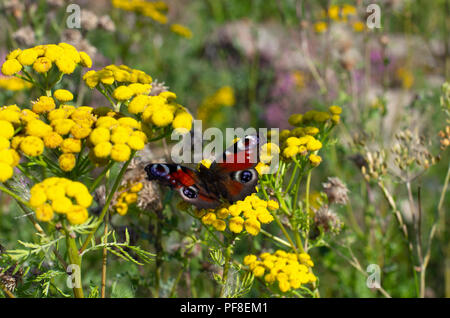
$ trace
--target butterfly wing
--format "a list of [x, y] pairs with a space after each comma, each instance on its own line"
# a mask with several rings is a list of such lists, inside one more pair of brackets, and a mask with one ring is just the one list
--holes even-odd
[[169, 186], [177, 190], [184, 201], [191, 203], [199, 208], [214, 208], [221, 204], [218, 196], [211, 192], [207, 191], [204, 182], [199, 177], [198, 173], [194, 170], [188, 168], [177, 164], [172, 164], [154, 163], [146, 166], [145, 169], [149, 180], [157, 180], [164, 185]]
[[213, 162], [210, 169], [219, 176], [224, 188], [222, 194], [228, 201], [233, 202], [240, 200], [244, 198], [252, 193], [256, 192], [256, 186], [258, 182], [258, 174], [254, 167], [258, 164], [260, 139], [259, 136], [253, 135], [249, 135], [241, 139], [225, 150], [220, 160]]
[[194, 205], [198, 208], [215, 208], [221, 204], [221, 200], [225, 199], [231, 203], [242, 199], [256, 191], [255, 187], [258, 181], [258, 174], [255, 167], [258, 162], [259, 154], [259, 144], [260, 140], [258, 136], [250, 135], [236, 142], [224, 152], [220, 160], [214, 161], [209, 169], [201, 164], [199, 172], [177, 164], [170, 164], [156, 163], [147, 165], [145, 169], [149, 180], [157, 180], [163, 184], [178, 190], [182, 199]]

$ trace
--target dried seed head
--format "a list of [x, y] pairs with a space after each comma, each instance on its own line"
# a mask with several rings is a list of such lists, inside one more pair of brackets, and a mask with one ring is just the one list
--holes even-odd
[[393, 156], [391, 160], [390, 170], [403, 181], [410, 181], [431, 167], [436, 161], [436, 157], [433, 156], [428, 149], [431, 144], [427, 139], [416, 131], [412, 131], [408, 129], [396, 132], [394, 142], [390, 149]]
[[339, 217], [333, 211], [329, 209], [327, 205], [323, 205], [320, 209], [315, 212], [314, 219], [314, 225], [317, 229], [320, 228], [326, 233], [329, 232], [334, 235], [339, 234], [342, 228], [343, 224]]
[[335, 203], [345, 205], [348, 201], [349, 200], [348, 195], [347, 195], [349, 191], [345, 184], [338, 178], [336, 177], [328, 177], [328, 181], [322, 184], [324, 191], [327, 195], [329, 204]]
[[91, 11], [87, 10], [81, 10], [81, 25], [82, 29], [84, 29], [88, 31], [93, 30], [97, 28], [98, 20], [98, 18], [96, 14]]
[[4, 287], [5, 286], [9, 291], [14, 291], [18, 284], [21, 280], [23, 275], [23, 269], [21, 268], [17, 268], [18, 265], [14, 265], [6, 269], [0, 267], [0, 281]]
[[[120, 190], [115, 193], [111, 202], [110, 207], [111, 211], [118, 202], [121, 194], [129, 190], [134, 185], [138, 183], [142, 183], [142, 189], [137, 193], [138, 197], [136, 203], [137, 206], [142, 210], [161, 211], [163, 207], [162, 204], [161, 195], [158, 188], [154, 183], [146, 180], [146, 174], [144, 171], [145, 164], [140, 157], [135, 157], [130, 163], [119, 187]], [[95, 192], [95, 199], [102, 207], [105, 203], [106, 199], [105, 186], [100, 186]]]
[[157, 78], [156, 80], [155, 78], [152, 83], [152, 87], [151, 91], [149, 95], [154, 96], [158, 95], [163, 92], [168, 91], [169, 87], [164, 85], [166, 84], [163, 82], [158, 82]]
[[386, 165], [385, 160], [385, 153], [382, 149], [381, 151], [367, 152], [365, 156], [366, 157], [367, 167], [363, 167], [361, 170], [366, 180], [369, 181], [372, 179], [377, 179], [387, 173]]
[[35, 44], [35, 33], [33, 29], [29, 26], [26, 26], [19, 29], [12, 34], [13, 39], [19, 43], [20, 45], [27, 46], [31, 46]]
[[440, 138], [441, 150], [445, 150], [449, 145], [450, 147], [450, 126], [447, 125], [444, 129], [439, 132], [438, 135]]
[[99, 28], [101, 28], [109, 32], [114, 32], [116, 29], [116, 27], [109, 15], [102, 15], [98, 20], [98, 24]]

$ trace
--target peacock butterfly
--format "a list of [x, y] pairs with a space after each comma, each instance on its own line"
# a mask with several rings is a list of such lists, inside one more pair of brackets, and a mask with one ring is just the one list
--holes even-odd
[[182, 199], [192, 204], [198, 208], [205, 208], [210, 209], [218, 207], [224, 200], [232, 203], [242, 199], [256, 191], [255, 187], [258, 181], [258, 173], [255, 169], [259, 156], [259, 152], [260, 138], [255, 135], [248, 135], [236, 142], [223, 153], [221, 160], [215, 160], [208, 169], [202, 164], [197, 171], [178, 164], [152, 163], [144, 167], [147, 174], [148, 180], [158, 180], [161, 184], [169, 186], [178, 191]]

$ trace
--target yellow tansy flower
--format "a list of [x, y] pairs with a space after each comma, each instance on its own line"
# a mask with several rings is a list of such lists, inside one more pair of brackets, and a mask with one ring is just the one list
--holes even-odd
[[13, 125], [9, 122], [4, 120], [0, 120], [0, 137], [5, 137], [3, 138], [9, 139], [13, 137], [14, 133], [14, 129]]
[[336, 105], [333, 105], [329, 107], [329, 112], [334, 115], [338, 115], [342, 113], [342, 108]]
[[54, 213], [52, 207], [48, 204], [43, 204], [39, 206], [36, 209], [35, 213], [37, 220], [44, 222], [48, 222], [52, 220], [54, 215]]
[[314, 24], [314, 28], [317, 33], [321, 33], [325, 32], [328, 28], [328, 26], [326, 22], [318, 22]]
[[321, 157], [315, 154], [310, 154], [309, 159], [310, 161], [313, 166], [317, 166], [321, 163], [322, 159]]
[[244, 223], [246, 231], [250, 234], [254, 236], [256, 235], [260, 232], [261, 226], [260, 222], [254, 218], [250, 218], [246, 220], [245, 221]]
[[42, 96], [40, 97], [39, 97], [38, 101], [34, 102], [32, 108], [33, 112], [39, 114], [51, 111], [56, 107], [55, 102], [53, 99], [53, 98], [46, 96]]
[[94, 153], [96, 157], [100, 158], [104, 158], [108, 157], [111, 153], [113, 145], [108, 141], [103, 141], [105, 142], [99, 142], [94, 148]]
[[184, 129], [188, 132], [190, 131], [192, 127], [192, 123], [193, 119], [192, 115], [187, 112], [180, 112], [182, 113], [177, 113], [172, 123], [173, 128], [176, 129]]
[[96, 145], [100, 143], [105, 142], [110, 140], [110, 131], [108, 128], [102, 127], [96, 127], [98, 128], [93, 129], [89, 137], [89, 138], [92, 143], [92, 144]]
[[17, 57], [17, 60], [24, 66], [28, 66], [33, 64], [37, 58], [38, 56], [36, 50], [35, 50], [31, 48], [30, 49], [26, 49], [21, 52]]
[[63, 89], [59, 89], [55, 91], [53, 95], [58, 101], [63, 102], [67, 102], [73, 100], [74, 96], [73, 95], [70, 91]]
[[64, 153], [66, 154], [62, 154], [59, 158], [59, 165], [61, 169], [62, 170], [66, 172], [73, 170], [73, 169], [75, 166], [76, 161], [76, 157], [71, 153]]
[[126, 86], [118, 86], [113, 92], [113, 96], [116, 100], [123, 101], [130, 99], [134, 94], [133, 90], [132, 90]]
[[80, 51], [79, 54], [81, 61], [81, 65], [85, 67], [90, 68], [92, 67], [92, 61], [88, 54], [83, 51]]
[[189, 39], [192, 38], [192, 33], [190, 29], [182, 25], [178, 24], [173, 24], [170, 26], [170, 30], [175, 33], [179, 35]]
[[63, 140], [62, 136], [55, 132], [50, 132], [52, 133], [47, 134], [43, 139], [45, 147], [53, 149], [59, 147]]
[[49, 58], [45, 57], [39, 57], [33, 64], [33, 68], [36, 72], [40, 73], [44, 73], [48, 72], [51, 68], [52, 66], [52, 62]]
[[4, 182], [13, 176], [13, 170], [12, 166], [7, 164], [8, 163], [0, 162], [0, 182]]
[[81, 140], [72, 138], [67, 138], [65, 139], [64, 139], [60, 147], [62, 152], [65, 153], [77, 153], [81, 151]]
[[22, 67], [22, 66], [17, 59], [11, 59], [5, 61], [2, 66], [1, 71], [3, 75], [10, 76], [15, 74], [21, 71]]
[[231, 232], [238, 233], [242, 232], [244, 223], [244, 219], [238, 216], [234, 217], [229, 220], [229, 227]]
[[112, 147], [111, 152], [111, 158], [116, 161], [119, 162], [127, 161], [129, 159], [131, 152], [131, 151], [130, 147], [124, 144], [116, 144]]
[[155, 125], [160, 127], [164, 127], [168, 125], [172, 122], [174, 118], [173, 113], [168, 107], [164, 107], [154, 112], [152, 116], [152, 121]]
[[44, 149], [44, 145], [43, 141], [39, 138], [35, 136], [26, 136], [20, 143], [20, 150], [24, 153], [29, 156], [38, 156], [42, 154]]
[[61, 73], [68, 74], [69, 74], [73, 73], [76, 67], [76, 65], [74, 61], [68, 57], [66, 56], [60, 56], [56, 59], [55, 63]]
[[322, 148], [322, 144], [319, 140], [313, 139], [311, 139], [307, 144], [306, 146], [308, 151], [316, 151]]
[[75, 225], [79, 224], [83, 224], [88, 218], [88, 214], [87, 209], [80, 206], [74, 205], [67, 213], [67, 218], [71, 224]]
[[296, 146], [288, 146], [290, 147], [286, 147], [283, 151], [283, 156], [287, 158], [290, 158], [295, 156], [298, 152], [298, 147]]

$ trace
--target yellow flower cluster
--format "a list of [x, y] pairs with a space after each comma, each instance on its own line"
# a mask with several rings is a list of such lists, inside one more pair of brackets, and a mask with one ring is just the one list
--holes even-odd
[[165, 127], [171, 124], [173, 128], [182, 132], [190, 131], [192, 126], [193, 117], [184, 107], [175, 102], [176, 96], [173, 92], [165, 91], [156, 96], [150, 96], [152, 78], [143, 71], [132, 69], [124, 65], [118, 66], [114, 65], [110, 65], [97, 72], [92, 70], [86, 73], [83, 78], [88, 86], [92, 88], [96, 87], [100, 83], [107, 85], [114, 85], [114, 89], [111, 96], [118, 101], [123, 102], [128, 108], [128, 112], [137, 116], [139, 120], [143, 123], [142, 130], [150, 133], [152, 129], [148, 125], [153, 125], [157, 127]]
[[141, 123], [135, 119], [130, 117], [122, 117], [117, 119], [114, 117], [118, 114], [110, 111], [107, 115], [99, 117], [95, 123], [95, 127], [92, 131], [89, 137], [89, 140], [91, 148], [91, 154], [97, 163], [106, 162], [109, 157], [113, 160], [119, 162], [127, 161], [131, 154], [131, 150], [141, 150], [144, 148], [147, 141], [147, 136], [141, 129]]
[[[32, 105], [32, 110], [26, 109], [22, 110], [15, 105], [5, 106], [0, 109], [0, 119], [17, 128], [22, 127], [20, 134], [15, 135], [11, 141], [11, 147], [20, 151], [26, 155], [32, 157], [41, 155], [44, 151], [45, 147], [52, 149], [59, 149], [62, 153], [59, 158], [59, 166], [64, 171], [71, 171], [74, 167], [76, 162], [75, 153], [81, 152], [82, 139], [86, 138], [90, 134], [92, 125], [95, 121], [95, 117], [92, 113], [93, 108], [84, 106], [78, 108], [68, 105], [63, 105], [59, 108], [55, 110], [55, 102], [52, 97], [42, 96]], [[40, 119], [39, 114], [44, 115], [49, 123], [48, 125], [45, 120]]]
[[235, 96], [233, 88], [229, 86], [224, 86], [216, 91], [213, 95], [206, 98], [198, 109], [197, 116], [199, 120], [206, 120], [211, 115], [216, 114], [218, 109], [222, 107], [232, 107], [235, 103]]
[[269, 172], [269, 167], [270, 163], [273, 158], [274, 155], [278, 155], [280, 153], [280, 149], [279, 146], [274, 143], [270, 142], [269, 143], [263, 144], [260, 148], [260, 152], [259, 156], [260, 162], [259, 161], [255, 168], [256, 169], [259, 175], [261, 175]]
[[323, 32], [327, 31], [328, 27], [328, 24], [325, 22], [322, 21], [318, 22], [314, 24], [314, 28], [315, 32], [319, 33], [323, 33]]
[[0, 88], [3, 89], [11, 91], [19, 91], [28, 89], [32, 87], [32, 84], [26, 81], [16, 77], [0, 77]]
[[173, 24], [169, 27], [172, 32], [181, 36], [189, 39], [192, 38], [192, 31], [187, 27], [180, 24]]
[[63, 178], [51, 177], [33, 186], [30, 191], [30, 195], [29, 204], [35, 209], [36, 217], [39, 221], [48, 222], [54, 218], [54, 212], [61, 214], [65, 214], [67, 219], [70, 223], [75, 225], [84, 223], [88, 218], [88, 213], [87, 209], [91, 204], [93, 199], [85, 185], [79, 182]]
[[138, 198], [138, 193], [142, 190], [143, 186], [142, 182], [130, 182], [125, 186], [121, 187], [118, 192], [119, 194], [116, 202], [113, 207], [116, 212], [120, 215], [125, 215], [128, 211], [128, 206], [133, 203], [137, 202]]
[[[329, 6], [328, 11], [322, 11], [322, 18], [328, 18], [332, 21], [343, 23], [349, 23], [353, 28], [354, 32], [361, 32], [365, 30], [365, 24], [361, 21], [355, 21], [357, 18], [357, 11], [356, 7], [348, 4], [344, 4], [341, 6], [337, 5], [333, 5]], [[316, 32], [320, 33], [324, 32], [328, 29], [328, 25], [325, 21], [321, 21], [314, 24], [314, 28]]]
[[[13, 168], [18, 164], [20, 160], [20, 156], [14, 148], [11, 148], [11, 140], [14, 135], [14, 127], [12, 123], [4, 119], [0, 119], [0, 177], [0, 182], [4, 182], [13, 176]], [[2, 118], [2, 112], [0, 109], [0, 118]]]
[[341, 6], [337, 5], [331, 5], [328, 9], [328, 17], [332, 20], [336, 21], [345, 22], [351, 17], [357, 15], [357, 11], [356, 7], [353, 6], [348, 4], [345, 4]]
[[40, 45], [23, 50], [17, 49], [11, 52], [7, 55], [6, 60], [1, 67], [1, 71], [4, 75], [9, 76], [13, 75], [21, 71], [25, 67], [29, 67], [38, 73], [46, 73], [55, 65], [62, 74], [69, 74], [73, 73], [77, 65], [81, 65], [90, 68], [92, 65], [92, 61], [88, 54], [82, 51], [78, 51], [74, 46], [66, 43], [59, 43], [58, 45], [54, 44]]
[[267, 201], [260, 199], [254, 192], [252, 195], [248, 196], [243, 200], [238, 201], [232, 205], [222, 206], [214, 210], [198, 210], [195, 215], [200, 218], [205, 225], [212, 225], [217, 231], [225, 231], [227, 225], [226, 221], [228, 221], [229, 230], [234, 233], [240, 233], [245, 229], [250, 234], [254, 236], [260, 232], [261, 224], [266, 224], [273, 221], [273, 217], [268, 210], [273, 211], [279, 209], [279, 206], [277, 202], [272, 200]]
[[[83, 106], [76, 108], [70, 105], [62, 105], [60, 108], [51, 110], [47, 116], [50, 125], [48, 125], [37, 119], [29, 123], [27, 127], [27, 134], [38, 138], [42, 138], [45, 146], [50, 149], [59, 149], [62, 153], [59, 157], [59, 165], [62, 170], [67, 172], [72, 170], [75, 166], [76, 162], [75, 154], [81, 152], [83, 142], [90, 134], [92, 130], [92, 126], [97, 118], [92, 114], [93, 107]], [[35, 129], [29, 129], [32, 123], [36, 123]]]
[[296, 155], [307, 156], [309, 153], [309, 162], [314, 166], [320, 165], [322, 158], [315, 153], [322, 148], [322, 143], [314, 137], [320, 134], [323, 127], [331, 127], [336, 124], [339, 123], [342, 110], [339, 106], [334, 105], [329, 107], [329, 112], [324, 112], [312, 110], [302, 114], [294, 114], [290, 116], [289, 121], [290, 124], [297, 127], [291, 130], [283, 130], [280, 134], [280, 142], [282, 145], [282, 154], [285, 159], [289, 159], [295, 157]]
[[128, 110], [131, 114], [135, 114], [143, 121], [143, 130], [147, 129], [149, 124], [159, 127], [165, 127], [171, 124], [173, 128], [177, 130], [187, 132], [191, 130], [193, 118], [191, 114], [182, 106], [175, 102], [176, 96], [173, 92], [165, 91], [156, 96], [139, 95], [134, 98], [131, 101], [128, 106]]
[[161, 1], [157, 1], [151, 2], [144, 0], [112, 0], [112, 5], [117, 8], [127, 11], [132, 11], [138, 13], [148, 17], [157, 22], [163, 24], [167, 24], [167, 17], [164, 13], [166, 12], [168, 8], [165, 2]]
[[[133, 69], [125, 65], [115, 66], [117, 65], [109, 65], [98, 71], [90, 70], [84, 74], [83, 79], [89, 88], [95, 88], [100, 83], [107, 85], [111, 85], [116, 84], [117, 88], [115, 93], [113, 93], [113, 97], [121, 101], [129, 99], [135, 95], [142, 94], [148, 94], [151, 89], [152, 77], [140, 70]], [[132, 85], [125, 85], [130, 84]]]
[[251, 254], [246, 256], [244, 259], [244, 265], [248, 266], [256, 277], [264, 277], [265, 282], [269, 284], [278, 283], [278, 286], [281, 292], [287, 292], [292, 289], [299, 289], [302, 285], [314, 282], [317, 280], [316, 276], [312, 273], [311, 269], [314, 265], [310, 257], [307, 253], [302, 253], [298, 255], [294, 253], [289, 253], [279, 250], [272, 254], [268, 253], [260, 254], [259, 258], [255, 255]]

